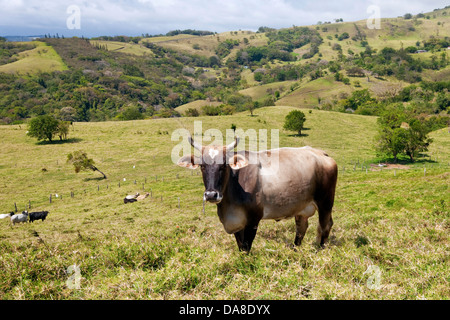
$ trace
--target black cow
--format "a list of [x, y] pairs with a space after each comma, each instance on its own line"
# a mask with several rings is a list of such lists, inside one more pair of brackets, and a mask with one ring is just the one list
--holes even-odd
[[29, 220], [30, 222], [34, 222], [36, 220], [42, 219], [40, 220], [44, 221], [45, 220], [48, 214], [48, 211], [40, 211], [38, 212], [31, 212], [29, 215]]

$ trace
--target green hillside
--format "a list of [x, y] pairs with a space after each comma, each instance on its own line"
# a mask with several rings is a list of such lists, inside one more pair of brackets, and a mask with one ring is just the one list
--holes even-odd
[[[7, 220], [0, 220], [1, 269], [7, 271], [0, 273], [0, 299], [334, 299], [444, 299], [449, 296], [447, 259], [449, 208], [448, 198], [450, 149], [447, 129], [433, 132], [432, 162], [426, 156], [416, 164], [380, 170], [371, 144], [377, 118], [316, 110], [307, 113], [305, 136], [297, 137], [281, 129], [279, 133], [281, 147], [310, 145], [325, 150], [336, 159], [340, 170], [330, 244], [322, 251], [314, 245], [318, 216], [310, 218], [310, 226], [301, 247], [294, 251], [290, 246], [295, 236], [293, 219], [279, 222], [262, 221], [250, 255], [239, 253], [233, 237], [225, 233], [212, 205], [208, 204], [202, 213], [203, 184], [199, 172], [179, 168], [171, 162], [171, 150], [179, 142], [170, 140], [172, 133], [179, 128], [193, 129], [194, 121], [202, 120], [203, 133], [210, 128], [217, 128], [223, 132], [234, 124], [243, 129], [269, 129], [280, 129], [286, 114], [294, 108], [278, 106], [258, 109], [254, 118], [242, 112], [230, 116], [87, 123], [74, 123], [67, 142], [50, 144], [38, 143], [26, 136], [26, 126], [0, 126], [0, 187], [0, 212], [14, 211], [14, 204], [21, 210], [31, 204], [32, 210], [49, 210], [46, 221], [10, 226]], [[104, 181], [98, 173], [82, 172], [77, 175], [66, 161], [67, 153], [84, 149], [109, 178]], [[69, 288], [67, 269], [75, 263], [80, 269], [79, 289]], [[123, 197], [137, 192], [151, 192], [151, 196], [141, 202], [124, 204]], [[371, 286], [371, 268], [375, 266], [380, 270], [378, 287]]]
[[[364, 114], [378, 115], [391, 103], [403, 103], [405, 108], [418, 116], [422, 114], [447, 117], [450, 104], [449, 82], [450, 70], [448, 23], [450, 18], [449, 9], [445, 8], [426, 13], [396, 18], [381, 18], [381, 29], [368, 29], [365, 20], [334, 23], [324, 21], [310, 26], [295, 26], [279, 30], [263, 27], [256, 32], [243, 30], [218, 33], [190, 30], [170, 32], [165, 36], [148, 37], [106, 36], [92, 39], [76, 38], [44, 38], [35, 49], [26, 50], [18, 45], [1, 42], [0, 69], [0, 124], [20, 123], [41, 114], [50, 114], [61, 120], [83, 121], [127, 120], [178, 116], [177, 110], [183, 110], [207, 100], [217, 105], [232, 106], [228, 110], [245, 111], [251, 104], [255, 107], [281, 105]], [[370, 105], [349, 103], [353, 93], [368, 89], [371, 99]], [[418, 49], [426, 52], [415, 53]]]
[[33, 75], [44, 72], [63, 71], [68, 69], [66, 65], [61, 58], [55, 51], [53, 48], [40, 41], [33, 41], [32, 43], [36, 46], [34, 49], [23, 51], [16, 55], [17, 60], [11, 63], [0, 65], [0, 73], [10, 73], [24, 76], [25, 75]]

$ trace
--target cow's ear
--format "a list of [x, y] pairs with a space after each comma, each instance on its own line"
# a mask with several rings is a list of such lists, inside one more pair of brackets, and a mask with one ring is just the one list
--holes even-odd
[[248, 165], [248, 161], [243, 155], [237, 154], [229, 158], [229, 163], [230, 167], [234, 170], [237, 170], [247, 166]]
[[194, 162], [194, 156], [192, 155], [186, 155], [188, 156], [184, 156], [178, 160], [177, 165], [183, 167], [190, 169], [194, 169], [198, 168], [199, 165], [195, 163]]

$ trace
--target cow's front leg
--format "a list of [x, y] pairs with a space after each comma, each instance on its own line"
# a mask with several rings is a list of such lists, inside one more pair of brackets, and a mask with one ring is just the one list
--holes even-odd
[[252, 245], [252, 243], [256, 235], [258, 226], [256, 225], [247, 225], [244, 229], [235, 233], [234, 234], [240, 251], [244, 251], [248, 253], [249, 253]]

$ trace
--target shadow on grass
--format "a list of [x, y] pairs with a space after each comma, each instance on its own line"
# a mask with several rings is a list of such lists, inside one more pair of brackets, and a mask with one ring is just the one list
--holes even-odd
[[389, 156], [377, 158], [373, 159], [368, 162], [372, 163], [385, 163], [390, 164], [407, 165], [411, 165], [430, 164], [434, 164], [439, 163], [436, 161], [431, 159], [431, 157], [426, 154], [420, 154], [413, 160], [415, 161], [411, 161], [410, 158], [402, 155], [395, 162], [393, 157], [389, 157]]
[[98, 181], [105, 180], [105, 178], [103, 177], [94, 177], [90, 178], [86, 178], [82, 180], [86, 182], [91, 181]]
[[301, 134], [295, 133], [297, 134], [293, 134], [287, 135], [290, 137], [305, 137], [309, 136], [308, 134], [304, 133], [303, 132], [303, 131], [308, 131], [311, 129], [309, 128], [304, 128], [300, 131], [302, 131], [302, 133]]
[[36, 145], [57, 145], [69, 143], [78, 143], [84, 140], [80, 139], [81, 138], [68, 138], [70, 139], [62, 140], [55, 140], [51, 141], [51, 142], [46, 140], [37, 142]]
[[301, 134], [295, 134], [287, 135], [290, 137], [306, 137], [310, 135], [303, 133]]

